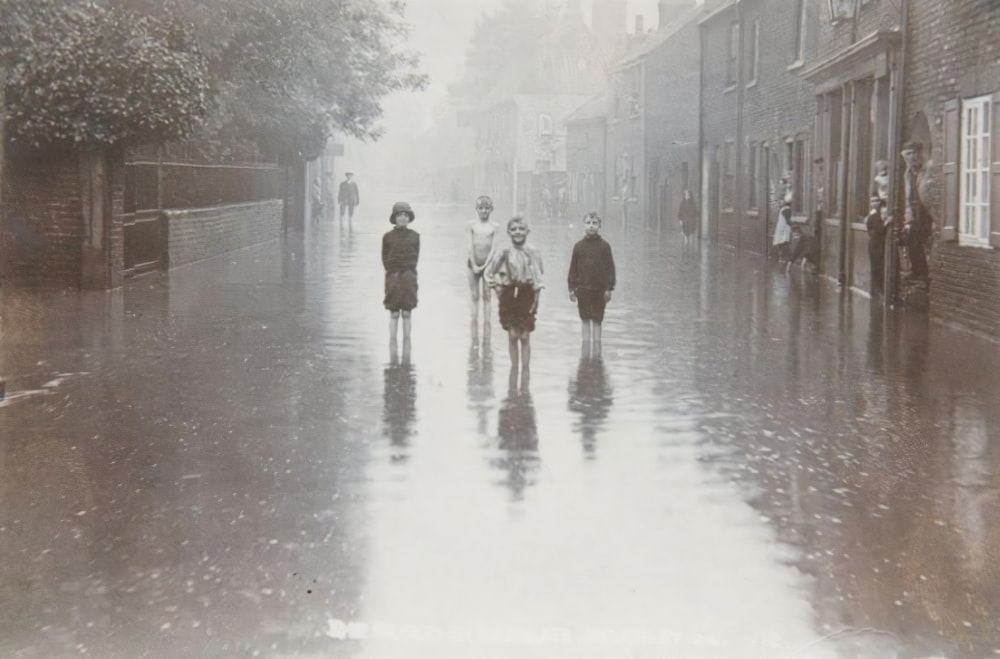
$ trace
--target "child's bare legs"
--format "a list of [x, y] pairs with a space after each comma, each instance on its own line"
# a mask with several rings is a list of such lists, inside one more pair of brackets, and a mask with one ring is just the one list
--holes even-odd
[[526, 380], [529, 375], [531, 351], [530, 340], [530, 333], [527, 329], [522, 331], [512, 328], [508, 330], [509, 346], [509, 352], [513, 371], [521, 370], [523, 373], [523, 380]]
[[581, 320], [581, 337], [582, 343], [590, 345], [591, 339], [591, 322], [588, 318], [588, 320]]
[[408, 354], [410, 349], [411, 339], [411, 311], [407, 310], [402, 311], [403, 325], [403, 350], [404, 354]]
[[592, 357], [599, 357], [601, 353], [602, 329], [602, 323], [598, 321], [593, 321], [592, 334], [593, 338]]
[[397, 345], [398, 327], [400, 314], [400, 310], [394, 310], [390, 312], [390, 326], [389, 330], [390, 338], [390, 344], [394, 349]]

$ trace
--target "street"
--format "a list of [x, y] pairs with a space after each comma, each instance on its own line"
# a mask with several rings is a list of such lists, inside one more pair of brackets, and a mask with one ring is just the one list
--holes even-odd
[[498, 325], [495, 299], [487, 332], [470, 328], [465, 224], [476, 217], [472, 208], [413, 202], [422, 245], [411, 354], [390, 356], [379, 247], [394, 197], [369, 195], [348, 227], [334, 217], [277, 241], [131, 280], [115, 291], [0, 290], [0, 377], [7, 381], [0, 418], [0, 655], [11, 657], [545, 657], [982, 657], [1000, 653], [1000, 346], [874, 304], [814, 275], [703, 243], [684, 255], [679, 231], [653, 236], [605, 230], [618, 264], [618, 284], [608, 308], [600, 357], [581, 351], [579, 319], [564, 284], [572, 245], [584, 234], [579, 221], [533, 221], [528, 241], [546, 260], [528, 387], [511, 387], [506, 335]]

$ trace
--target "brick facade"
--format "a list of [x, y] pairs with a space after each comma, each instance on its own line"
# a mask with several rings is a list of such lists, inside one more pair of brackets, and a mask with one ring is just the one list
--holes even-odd
[[82, 247], [84, 232], [82, 221], [82, 203], [78, 162], [71, 158], [38, 158], [5, 164], [3, 181], [0, 268], [4, 280], [26, 285], [79, 287], [82, 282]]
[[698, 94], [700, 71], [699, 36], [697, 20], [702, 10], [693, 4], [673, 3], [673, 12], [663, 17], [666, 21], [657, 31], [633, 40], [631, 48], [616, 67], [608, 115], [606, 185], [612, 197], [618, 197], [609, 212], [616, 222], [644, 231], [676, 230], [676, 213], [684, 187], [689, 187], [697, 199], [699, 190], [698, 153]]
[[[1000, 64], [996, 56], [996, 45], [1000, 37], [1000, 12], [991, 0], [938, 0], [910, 3], [903, 131], [905, 138], [930, 142], [926, 155], [932, 183], [930, 194], [936, 226], [940, 231], [932, 250], [929, 295], [931, 317], [997, 339], [1000, 325], [1000, 255], [995, 246], [971, 246], [961, 236], [957, 191], [950, 196], [945, 192], [948, 183], [946, 141], [958, 140], [961, 121], [957, 118], [960, 100], [993, 95], [1000, 91]], [[994, 236], [1000, 229], [1000, 186], [995, 175], [989, 190], [991, 207], [989, 212]], [[992, 108], [992, 170], [996, 172], [1000, 154], [997, 131], [1000, 106], [994, 96]], [[954, 181], [962, 176], [961, 165], [955, 168]]]
[[197, 209], [164, 211], [167, 224], [169, 263], [170, 267], [184, 265], [222, 254], [229, 251], [276, 239], [281, 236], [283, 204], [282, 200], [275, 199], [257, 202], [223, 205]]

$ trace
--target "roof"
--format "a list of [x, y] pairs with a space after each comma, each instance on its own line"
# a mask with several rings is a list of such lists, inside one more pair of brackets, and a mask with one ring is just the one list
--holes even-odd
[[682, 11], [679, 15], [664, 26], [646, 36], [624, 54], [617, 64], [618, 67], [626, 66], [642, 59], [690, 24], [702, 17], [706, 10], [704, 6], [698, 5], [694, 5]]
[[741, 0], [726, 0], [707, 11], [705, 16], [699, 20], [699, 24], [703, 25], [714, 20], [724, 13], [729, 9], [738, 4]]
[[602, 118], [607, 116], [607, 108], [608, 100], [606, 94], [602, 94], [594, 96], [585, 102], [566, 117], [565, 122], [570, 123]]

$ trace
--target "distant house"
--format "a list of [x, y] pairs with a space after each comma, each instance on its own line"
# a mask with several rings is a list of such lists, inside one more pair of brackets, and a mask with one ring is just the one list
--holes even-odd
[[[480, 103], [472, 117], [474, 162], [473, 167], [474, 186], [478, 193], [492, 195], [499, 213], [525, 213], [538, 217], [546, 215], [543, 199], [546, 195], [555, 196], [559, 190], [568, 191], [567, 166], [567, 119], [571, 113], [593, 96], [607, 87], [607, 41], [584, 24], [578, 0], [569, 0], [563, 11], [553, 14], [553, 25], [548, 35], [542, 39], [543, 55], [529, 75], [516, 71], [496, 81], [491, 92]], [[625, 9], [624, 3], [599, 0], [594, 9], [607, 13], [607, 5], [620, 11], [620, 21], [624, 27]]]
[[566, 118], [566, 164], [569, 189], [569, 211], [572, 218], [580, 218], [585, 212], [596, 211], [604, 218], [607, 212], [605, 167], [606, 163], [607, 108], [608, 102], [606, 95], [598, 95], [589, 100]]
[[605, 182], [611, 198], [610, 217], [631, 227], [657, 231], [673, 220], [684, 188], [691, 188], [696, 197], [699, 184], [697, 165], [698, 155], [700, 58], [698, 20], [704, 10], [693, 0], [660, 0], [659, 5], [659, 28], [654, 32], [646, 34], [639, 23], [629, 48], [615, 64], [608, 112]]

